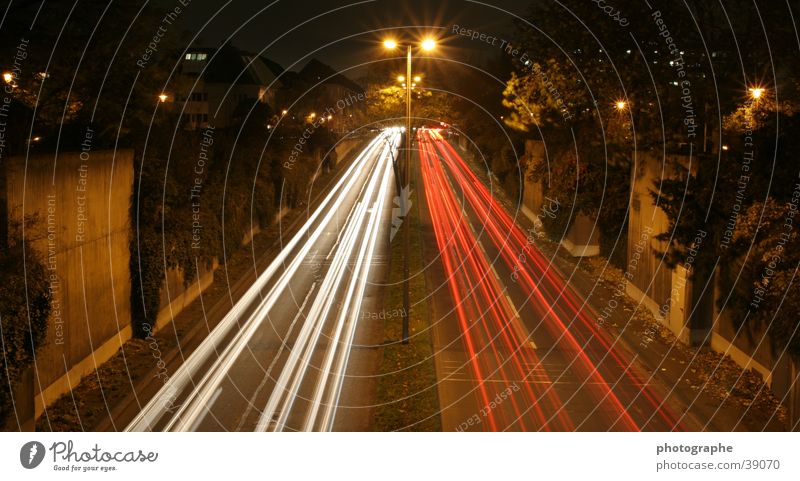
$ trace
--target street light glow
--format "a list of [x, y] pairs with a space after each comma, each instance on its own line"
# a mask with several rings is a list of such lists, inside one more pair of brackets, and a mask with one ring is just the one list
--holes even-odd
[[414, 76], [413, 79], [414, 82], [420, 82], [421, 80], [421, 76], [417, 75], [418, 76]]
[[288, 111], [287, 109], [283, 109], [282, 111], [282, 115], [286, 116], [285, 115], [289, 112]]
[[397, 81], [400, 82], [405, 82], [405, 76], [403, 75], [398, 75], [397, 77]]
[[750, 88], [749, 90], [753, 99], [760, 99], [764, 92], [764, 89], [759, 87], [753, 87], [755, 88]]
[[423, 41], [421, 45], [423, 50], [428, 51], [429, 51], [433, 50], [436, 46], [436, 42], [433, 38], [428, 38], [424, 40]]
[[167, 101], [168, 97], [168, 95], [163, 93], [158, 96], [160, 102], [163, 103]]
[[9, 72], [4, 72], [3, 74], [3, 78], [5, 82], [10, 84], [13, 80], [13, 74]]
[[395, 40], [391, 39], [388, 39], [383, 42], [384, 47], [391, 50], [397, 48], [398, 44]]
[[627, 105], [625, 101], [624, 101], [621, 100], [616, 102], [616, 108], [619, 110], [623, 110], [625, 109]]

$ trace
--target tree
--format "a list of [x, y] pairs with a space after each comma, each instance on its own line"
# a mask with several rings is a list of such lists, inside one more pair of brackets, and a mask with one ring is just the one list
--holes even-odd
[[785, 21], [786, 11], [780, 8], [760, 9], [752, 3], [735, 1], [725, 7], [738, 13], [732, 25], [733, 32], [720, 29], [726, 14], [716, 5], [699, 3], [693, 6], [707, 46], [715, 54], [704, 61], [712, 67], [719, 85], [709, 85], [710, 72], [700, 92], [706, 96], [705, 105], [719, 105], [711, 117], [722, 119], [723, 128], [718, 142], [725, 148], [716, 153], [694, 157], [695, 169], [685, 173], [683, 178], [667, 180], [653, 194], [670, 220], [670, 230], [658, 239], [671, 240], [666, 252], [668, 265], [683, 262], [698, 231], [703, 230], [710, 234], [695, 260], [696, 269], [708, 273], [716, 264], [722, 295], [717, 305], [745, 332], [755, 332], [757, 327], [765, 327], [772, 337], [774, 349], [786, 346], [800, 353], [795, 331], [800, 313], [794, 300], [796, 283], [791, 280], [799, 261], [794, 255], [798, 247], [796, 233], [785, 229], [786, 222], [793, 226], [793, 210], [796, 206], [798, 171], [796, 160], [800, 152], [798, 107], [800, 100], [797, 81], [800, 71], [793, 59], [796, 55], [794, 31]]
[[47, 322], [51, 308], [50, 300], [49, 279], [45, 266], [37, 253], [29, 248], [23, 249], [22, 222], [26, 223], [26, 232], [35, 231], [37, 218], [29, 217], [21, 222], [12, 222], [9, 232], [9, 241], [8, 248], [0, 251], [0, 270], [3, 274], [3, 282], [0, 286], [0, 338], [2, 342], [4, 374], [0, 383], [0, 426], [6, 423], [13, 410], [12, 396], [22, 374], [33, 363], [37, 349], [43, 347], [47, 331]]
[[[117, 130], [121, 125], [122, 145], [146, 134], [155, 105], [176, 58], [172, 54], [182, 33], [177, 29], [160, 32], [164, 11], [156, 7], [129, 0], [110, 3], [97, 0], [88, 0], [76, 8], [68, 2], [48, 3], [40, 7], [39, 2], [11, 2], [6, 18], [15, 20], [5, 22], [1, 31], [0, 58], [11, 59], [23, 56], [18, 70], [7, 60], [2, 69], [14, 74], [12, 95], [19, 102], [36, 111], [34, 133], [41, 138], [39, 146], [54, 148], [57, 141], [59, 149], [74, 150], [79, 148], [86, 126], [94, 126], [93, 149], [114, 146], [117, 140]], [[151, 52], [154, 37], [160, 33], [159, 41]], [[132, 26], [126, 31], [119, 28], [120, 24]], [[145, 61], [141, 60], [148, 51], [151, 56]], [[130, 103], [125, 101], [130, 91]]]

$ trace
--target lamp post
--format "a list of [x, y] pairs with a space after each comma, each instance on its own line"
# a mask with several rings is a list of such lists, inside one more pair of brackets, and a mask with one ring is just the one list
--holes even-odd
[[[410, 227], [407, 222], [409, 215], [404, 203], [408, 201], [404, 198], [409, 194], [403, 195], [401, 190], [400, 197], [400, 205], [405, 221], [403, 227], [403, 279], [402, 344], [408, 344], [410, 335], [409, 326], [410, 301], [409, 296], [409, 262], [410, 240]], [[402, 170], [403, 184], [409, 193], [410, 181], [411, 151], [412, 143], [411, 112], [412, 54], [412, 47], [409, 43], [406, 47], [406, 73], [405, 77], [406, 85], [406, 115], [405, 130], [406, 134], [405, 151], [405, 164]], [[425, 51], [432, 51], [436, 45], [435, 40], [428, 38], [421, 41], [420, 48]], [[393, 50], [399, 47], [398, 43], [393, 39], [386, 39], [383, 44], [386, 49]]]

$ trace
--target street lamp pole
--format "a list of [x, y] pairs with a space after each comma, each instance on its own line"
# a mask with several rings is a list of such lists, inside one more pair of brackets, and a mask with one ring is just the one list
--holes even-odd
[[[412, 74], [412, 45], [408, 43], [406, 59], [406, 121], [405, 129], [406, 133], [405, 156], [404, 168], [402, 170], [403, 181], [405, 192], [400, 191], [400, 205], [404, 218], [403, 227], [403, 258], [403, 301], [402, 324], [402, 344], [408, 344], [410, 336], [409, 316], [410, 312], [409, 286], [410, 282], [409, 275], [410, 229], [409, 221], [410, 214], [408, 206], [410, 191], [410, 185], [411, 153], [413, 138], [411, 115], [412, 89], [414, 84]], [[420, 46], [422, 50], [429, 51], [433, 50], [436, 45], [435, 39], [429, 37], [423, 40]], [[393, 39], [386, 39], [383, 44], [386, 49], [393, 50], [400, 45]]]
[[[401, 207], [410, 199], [406, 199], [410, 194], [410, 179], [411, 157], [412, 140], [411, 117], [412, 59], [411, 45], [407, 45], [407, 52], [406, 79], [406, 146], [405, 165], [403, 171], [403, 181], [406, 191], [405, 195], [401, 195], [400, 201]], [[410, 227], [409, 223], [410, 215], [409, 208], [403, 209], [404, 218], [403, 233], [404, 252], [403, 271], [403, 301], [402, 324], [402, 344], [408, 344], [410, 335], [409, 331], [410, 327], [409, 323], [410, 305], [409, 255], [410, 251]]]

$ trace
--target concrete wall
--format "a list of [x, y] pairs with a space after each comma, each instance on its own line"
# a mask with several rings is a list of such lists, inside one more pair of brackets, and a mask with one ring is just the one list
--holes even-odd
[[[678, 178], [687, 174], [688, 156], [671, 155], [664, 158], [643, 154], [637, 161], [634, 169], [628, 238], [627, 293], [645, 306], [685, 344], [706, 345], [713, 350], [729, 356], [745, 369], [752, 369], [759, 373], [773, 392], [787, 406], [793, 425], [800, 417], [800, 360], [776, 349], [763, 326], [748, 325], [741, 329], [734, 325], [727, 312], [718, 308], [718, 299], [726, 294], [719, 291], [716, 273], [709, 273], [705, 276], [692, 268], [692, 252], [674, 269], [669, 268], [658, 253], [665, 249], [665, 243], [655, 240], [655, 236], [669, 230], [666, 216], [655, 203], [649, 193], [661, 179]], [[702, 244], [711, 241], [712, 235], [700, 230], [695, 237], [696, 249], [711, 248]]]
[[[211, 266], [204, 263], [199, 264], [199, 271], [188, 285], [185, 284], [185, 275], [183, 271], [177, 268], [168, 270], [165, 274], [165, 279], [161, 289], [160, 308], [153, 331], [155, 332], [167, 325], [186, 307], [199, 297], [204, 290], [213, 284], [215, 271], [218, 267], [218, 262], [215, 258]], [[247, 236], [249, 244], [253, 234]]]
[[[523, 181], [522, 212], [536, 224], [537, 229], [543, 229], [541, 219], [549, 213], [555, 215], [554, 207], [557, 203], [546, 195], [546, 190], [547, 179], [535, 176], [533, 172], [537, 167], [548, 161], [546, 149], [543, 140], [525, 140], [525, 149], [520, 163], [525, 167], [525, 175]], [[573, 218], [567, 233], [561, 241], [562, 246], [573, 256], [578, 257], [598, 255], [600, 251], [599, 244], [599, 230], [595, 220], [579, 212]]]
[[335, 155], [329, 155], [332, 159], [331, 166], [335, 166], [340, 161], [347, 158], [353, 151], [357, 147], [365, 143], [364, 139], [354, 138], [346, 138], [339, 142], [334, 149]]
[[544, 204], [544, 183], [542, 179], [535, 178], [532, 172], [535, 167], [541, 163], [546, 162], [544, 142], [537, 140], [526, 140], [524, 153], [520, 163], [525, 169], [525, 173], [523, 181], [523, 205], [522, 210], [525, 215], [534, 220], [538, 228], [541, 221], [537, 222], [539, 214]]
[[[632, 191], [628, 232], [627, 293], [648, 308], [660, 322], [670, 329], [682, 342], [694, 345], [706, 344], [710, 336], [713, 295], [713, 282], [693, 268], [694, 259], [691, 254], [673, 269], [666, 265], [663, 254], [667, 247], [667, 241], [659, 241], [655, 237], [670, 230], [668, 218], [655, 202], [650, 192], [657, 190], [662, 180], [685, 178], [688, 173], [687, 166], [696, 165], [698, 158], [691, 164], [688, 156], [679, 154], [661, 155], [652, 155], [648, 153], [638, 153], [632, 174]], [[709, 233], [699, 230], [696, 237], [697, 249], [702, 249]]]
[[[658, 254], [666, 249], [666, 243], [655, 240], [655, 236], [669, 229], [668, 219], [653, 201], [650, 193], [655, 187], [657, 180], [674, 177], [675, 173], [669, 170], [670, 160], [658, 159], [645, 153], [639, 153], [632, 171], [632, 191], [628, 232], [627, 262], [625, 272], [629, 281], [627, 287], [628, 294], [648, 308], [656, 317], [664, 322], [661, 312], [662, 307], [668, 303], [672, 285], [672, 272], [664, 263], [664, 258]], [[677, 336], [681, 329], [673, 329]]]
[[8, 182], [8, 204], [12, 217], [38, 214], [39, 220], [34, 230], [31, 247], [42, 255], [49, 273], [52, 298], [52, 310], [45, 348], [38, 350], [33, 375], [33, 393], [35, 397], [35, 415], [39, 415], [45, 406], [77, 384], [82, 377], [115, 354], [122, 343], [129, 338], [131, 329], [129, 255], [129, 210], [133, 181], [133, 153], [129, 150], [91, 152], [91, 131], [87, 131], [86, 151], [79, 153], [44, 154], [26, 159], [22, 157], [10, 158], [7, 166]]

